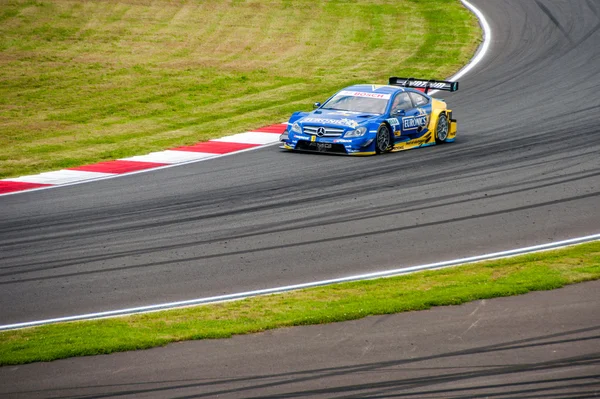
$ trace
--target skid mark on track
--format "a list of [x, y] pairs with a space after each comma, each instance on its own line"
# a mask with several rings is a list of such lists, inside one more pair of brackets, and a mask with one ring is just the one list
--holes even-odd
[[596, 4], [591, 0], [587, 0], [586, 3], [587, 3], [589, 8], [593, 11], [596, 16], [600, 18], [599, 12], [597, 8], [596, 10]]
[[600, 14], [598, 10], [592, 0], [587, 0], [587, 4], [589, 8], [594, 14], [597, 18], [598, 22], [595, 27], [582, 37], [575, 45], [576, 46], [584, 42], [588, 39], [594, 34], [600, 30]]
[[[126, 266], [123, 266], [93, 270], [19, 279], [19, 280], [0, 281], [0, 286], [4, 285], [66, 278], [78, 276], [93, 275], [128, 270], [143, 269], [168, 265], [172, 266], [176, 263], [196, 262], [211, 259], [243, 255], [267, 251], [275, 251], [288, 249], [294, 247], [309, 247], [318, 243], [328, 243], [354, 239], [364, 236], [363, 232], [359, 233], [343, 235], [316, 240], [305, 241], [292, 244], [270, 245], [257, 248], [187, 257], [178, 259], [175, 261], [171, 259]], [[432, 227], [447, 223], [454, 223], [495, 216], [569, 202], [600, 196], [600, 192], [557, 200], [496, 211], [467, 216], [453, 218], [445, 220], [408, 226], [403, 226], [373, 231], [370, 235], [382, 235], [426, 227]], [[62, 264], [40, 268], [34, 271], [47, 270], [54, 270], [82, 263], [76, 261], [69, 264]], [[115, 259], [118, 255], [111, 254], [97, 258], [95, 261]], [[1, 276], [11, 276], [30, 272], [31, 271], [1, 273]], [[143, 255], [144, 250], [132, 252]]]
[[590, 11], [599, 19], [596, 25], [580, 39], [576, 41], [572, 39], [568, 32], [566, 30], [560, 23], [556, 17], [552, 13], [549, 8], [544, 5], [540, 0], [534, 0], [538, 6], [548, 17], [563, 34], [567, 39], [572, 46], [569, 52], [590, 38], [594, 34], [600, 30], [600, 15], [598, 10], [595, 5], [591, 0], [587, 0], [586, 3]]
[[[21, 264], [0, 267], [6, 271], [0, 272], [0, 277], [14, 276], [32, 272], [62, 268], [87, 263], [110, 260], [130, 256], [138, 256], [160, 251], [173, 250], [210, 244], [225, 240], [245, 239], [261, 235], [282, 233], [304, 228], [318, 227], [324, 225], [333, 225], [351, 220], [357, 221], [369, 219], [373, 217], [382, 217], [410, 211], [429, 210], [450, 205], [464, 204], [482, 199], [481, 196], [465, 199], [453, 200], [453, 195], [438, 197], [441, 201], [440, 205], [431, 203], [425, 204], [419, 202], [407, 203], [406, 211], [388, 210], [384, 208], [376, 208], [365, 214], [352, 218], [347, 214], [340, 223], [338, 219], [328, 221], [308, 222], [300, 225], [284, 227], [269, 224], [258, 227], [253, 226], [250, 231], [245, 232], [241, 231], [234, 235], [228, 235], [220, 237], [213, 237], [207, 240], [195, 240], [191, 242], [159, 246], [155, 247], [151, 250], [145, 249], [117, 252], [106, 254], [81, 256], [74, 259], [31, 262], [25, 265]], [[485, 197], [489, 199], [552, 186], [561, 183], [594, 177], [600, 175], [600, 171], [584, 175], [576, 174], [565, 175], [565, 180], [549, 182], [544, 178], [529, 182], [535, 185], [524, 188], [517, 188], [497, 194], [486, 194]], [[462, 196], [468, 196], [477, 193], [474, 191], [462, 192]], [[90, 235], [99, 236], [103, 231], [92, 231]], [[29, 240], [26, 244], [35, 244], [37, 240]], [[62, 235], [56, 239], [63, 239], [71, 235]], [[146, 225], [144, 225], [131, 227], [136, 230]], [[246, 208], [246, 212], [252, 212], [253, 208]], [[14, 270], [26, 266], [26, 270]], [[45, 236], [43, 240], [49, 240]]]
[[558, 20], [546, 6], [539, 0], [535, 0], [535, 1], [538, 6], [548, 17], [555, 25], [564, 35], [569, 41], [572, 45], [574, 42], [568, 33], [560, 23]]

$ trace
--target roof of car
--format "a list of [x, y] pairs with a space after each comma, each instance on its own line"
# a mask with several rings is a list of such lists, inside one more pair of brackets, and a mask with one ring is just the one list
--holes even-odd
[[372, 93], [393, 94], [400, 91], [404, 91], [404, 87], [385, 85], [378, 85], [361, 84], [357, 85], [352, 85], [342, 90], [363, 92]]

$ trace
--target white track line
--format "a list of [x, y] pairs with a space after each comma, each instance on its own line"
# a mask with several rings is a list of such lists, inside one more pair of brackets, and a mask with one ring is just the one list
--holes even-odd
[[[450, 81], [456, 81], [465, 75], [481, 62], [489, 50], [492, 38], [492, 31], [483, 13], [472, 4], [465, 0], [461, 0], [462, 4], [475, 14], [478, 19], [483, 31], [483, 37], [484, 39], [482, 44], [479, 48], [474, 58], [458, 72], [454, 75], [447, 79]], [[429, 94], [431, 95], [436, 93], [440, 90], [432, 90]]]
[[457, 80], [466, 74], [473, 69], [476, 65], [480, 63], [487, 53], [491, 44], [492, 36], [492, 32], [490, 27], [483, 13], [472, 4], [465, 0], [461, 0], [462, 3], [476, 15], [478, 19], [483, 30], [484, 40], [482, 44], [478, 50], [476, 56], [463, 68], [459, 72], [452, 76], [449, 80], [453, 81]]
[[428, 264], [371, 273], [340, 278], [279, 287], [219, 296], [200, 298], [182, 301], [150, 305], [141, 307], [122, 309], [50, 319], [5, 325], [0, 325], [0, 331], [32, 327], [62, 322], [69, 322], [123, 316], [167, 310], [190, 306], [214, 303], [235, 300], [239, 300], [262, 295], [283, 293], [283, 292], [347, 282], [366, 280], [377, 278], [390, 277], [422, 271], [437, 269], [477, 262], [494, 259], [504, 258], [563, 247], [600, 240], [600, 234], [587, 236], [551, 243], [476, 256]]

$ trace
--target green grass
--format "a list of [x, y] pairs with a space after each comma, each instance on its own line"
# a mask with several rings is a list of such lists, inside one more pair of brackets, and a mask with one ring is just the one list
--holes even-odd
[[343, 86], [359, 82], [385, 83], [391, 74], [443, 79], [469, 60], [480, 40], [480, 32], [474, 16], [460, 5], [459, 0], [357, 0], [316, 2], [307, 0], [186, 1], [115, 0], [97, 1], [67, 0], [0, 0], [0, 178], [4, 178], [133, 155], [189, 144], [286, 120], [292, 111], [309, 109], [313, 102], [322, 100]]
[[390, 278], [342, 284], [244, 300], [127, 317], [84, 322], [66, 323], [0, 333], [0, 365], [10, 365], [155, 347], [177, 341], [197, 339], [226, 338], [236, 334], [246, 334], [284, 327], [335, 322], [357, 319], [367, 316], [428, 309], [434, 306], [456, 305], [475, 300], [523, 294], [532, 291], [556, 289], [572, 283], [600, 279], [600, 241], [548, 252]]

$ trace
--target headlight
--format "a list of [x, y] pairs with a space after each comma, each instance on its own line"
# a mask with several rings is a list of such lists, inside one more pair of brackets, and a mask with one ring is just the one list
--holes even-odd
[[296, 133], [302, 133], [302, 129], [300, 125], [296, 122], [292, 125], [292, 126], [291, 130]]
[[345, 135], [345, 137], [358, 137], [362, 136], [367, 132], [367, 128], [365, 127], [360, 127], [352, 131], [347, 132]]

